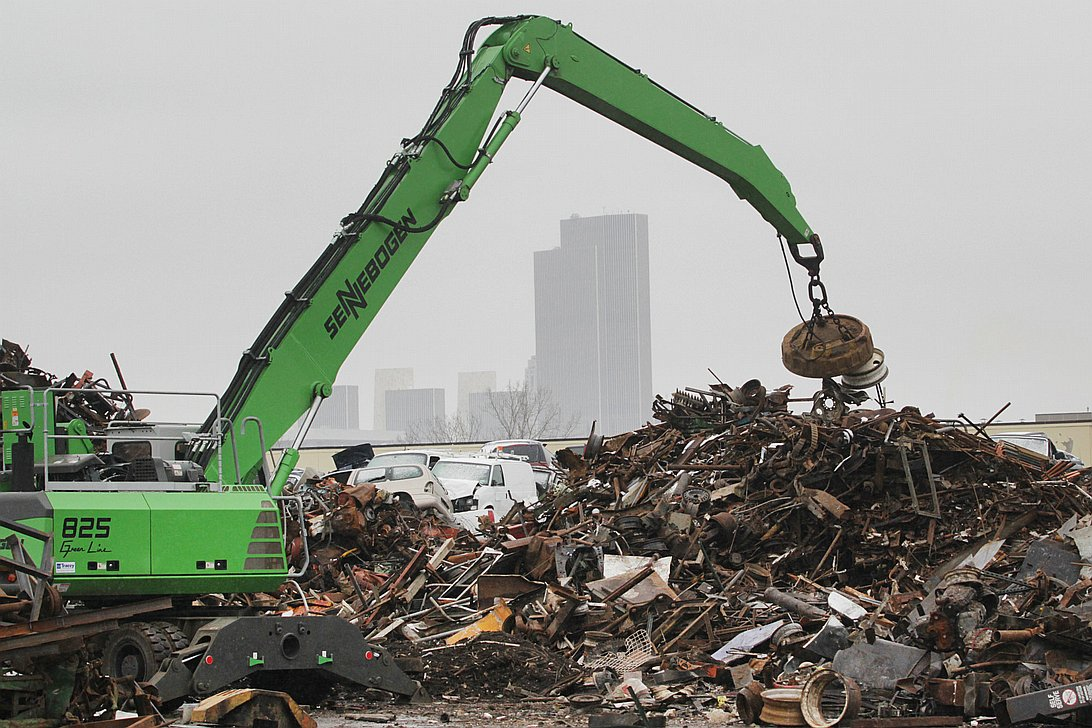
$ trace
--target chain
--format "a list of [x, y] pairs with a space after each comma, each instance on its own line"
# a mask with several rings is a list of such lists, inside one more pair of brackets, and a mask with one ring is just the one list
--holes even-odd
[[835, 313], [829, 304], [827, 291], [817, 272], [811, 274], [808, 285], [808, 295], [813, 307], [812, 318], [807, 322], [808, 336], [812, 334], [814, 328], [824, 317], [836, 326], [842, 338], [847, 341], [853, 339], [853, 334]]
[[830, 315], [834, 314], [828, 302], [828, 295], [825, 286], [819, 277], [818, 272], [810, 275], [808, 286], [808, 296], [813, 306], [812, 321], [821, 317], [824, 310]]

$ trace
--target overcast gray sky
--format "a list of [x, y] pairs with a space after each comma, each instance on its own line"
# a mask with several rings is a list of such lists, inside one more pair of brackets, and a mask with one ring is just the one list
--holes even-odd
[[[984, 419], [1011, 399], [1006, 419], [1092, 407], [1088, 299], [1092, 249], [1082, 226], [1092, 189], [1091, 2], [542, 2], [439, 3], [0, 2], [0, 239], [3, 245], [0, 335], [29, 346], [36, 365], [60, 373], [87, 368], [113, 379], [108, 353], [116, 351], [132, 388], [221, 391], [245, 348], [328, 241], [342, 215], [356, 209], [402, 138], [417, 132], [452, 72], [465, 26], [483, 15], [535, 12], [570, 22], [578, 32], [763, 147], [791, 182], [803, 215], [825, 242], [824, 277], [835, 309], [865, 319], [892, 367], [887, 389], [897, 405]], [[339, 383], [360, 383], [364, 424], [370, 419], [373, 368], [411, 366], [418, 386], [447, 386], [452, 408], [457, 370], [497, 369], [500, 381], [519, 378], [534, 347], [532, 251], [555, 246], [563, 217], [629, 211], [649, 215], [654, 390], [708, 384], [707, 367], [732, 384], [756, 377], [771, 386], [792, 382], [805, 395], [815, 386], [784, 371], [778, 354], [782, 334], [797, 321], [773, 230], [720, 180], [552, 92], [543, 91], [468, 201], [440, 227], [342, 370]], [[511, 109], [526, 85], [511, 83]]]

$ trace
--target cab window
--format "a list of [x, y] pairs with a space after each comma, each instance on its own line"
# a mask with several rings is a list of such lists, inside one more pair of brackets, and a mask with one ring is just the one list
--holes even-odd
[[389, 469], [388, 479], [392, 481], [410, 479], [420, 477], [424, 474], [420, 467], [415, 465], [404, 465], [400, 466], [394, 466]]
[[356, 471], [353, 481], [353, 485], [358, 485], [371, 482], [376, 482], [384, 480], [386, 476], [386, 472], [384, 468], [363, 468]]
[[111, 451], [114, 456], [120, 460], [127, 462], [142, 458], [149, 458], [152, 456], [151, 441], [126, 441], [124, 442], [118, 442], [113, 445]]

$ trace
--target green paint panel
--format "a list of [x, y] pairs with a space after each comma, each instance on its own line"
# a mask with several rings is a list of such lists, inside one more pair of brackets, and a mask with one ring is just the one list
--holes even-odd
[[149, 549], [150, 541], [148, 508], [142, 493], [90, 492], [51, 492], [48, 497], [54, 508], [54, 574], [59, 582], [69, 578], [88, 577], [111, 579], [121, 576], [147, 574], [150, 567]]
[[[150, 510], [151, 541], [151, 573], [155, 575], [193, 575], [207, 578], [215, 576], [224, 577], [220, 590], [240, 591], [231, 586], [231, 577], [256, 569], [247, 567], [247, 560], [255, 558], [252, 543], [275, 544], [275, 553], [257, 554], [259, 559], [273, 559], [274, 570], [284, 576], [284, 558], [280, 539], [253, 539], [254, 528], [273, 526], [279, 528], [278, 510], [265, 492], [224, 493], [144, 493]], [[263, 502], [270, 505], [263, 508]]]
[[[119, 595], [195, 594], [211, 592], [250, 592], [276, 589], [284, 580], [287, 568], [280, 538], [253, 538], [255, 526], [272, 526], [280, 533], [279, 514], [268, 495], [263, 492], [217, 493], [50, 492], [49, 499], [54, 508], [54, 519], [27, 519], [26, 524], [55, 533], [55, 581], [68, 597]], [[26, 545], [36, 559], [40, 559], [40, 544], [28, 539]], [[247, 568], [247, 560], [258, 558], [258, 563]]]

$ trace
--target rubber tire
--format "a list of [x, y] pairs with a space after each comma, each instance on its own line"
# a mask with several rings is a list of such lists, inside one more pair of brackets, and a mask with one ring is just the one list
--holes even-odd
[[158, 671], [160, 664], [172, 651], [170, 640], [162, 630], [146, 622], [135, 622], [122, 625], [107, 637], [102, 650], [102, 669], [106, 675], [117, 678], [128, 676], [134, 677], [138, 682], [147, 680]]
[[172, 652], [180, 650], [189, 646], [190, 640], [181, 629], [175, 623], [164, 621], [151, 622], [151, 626], [161, 631], [166, 638]]

